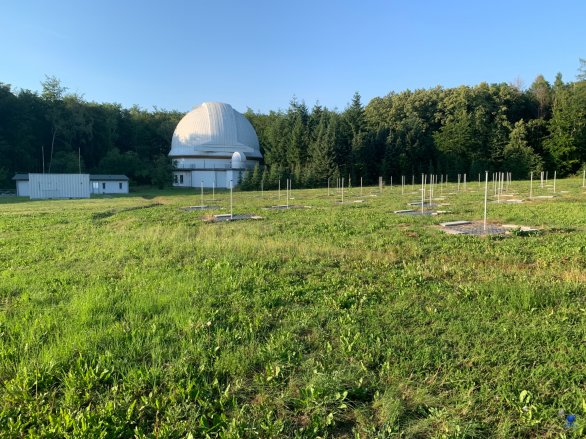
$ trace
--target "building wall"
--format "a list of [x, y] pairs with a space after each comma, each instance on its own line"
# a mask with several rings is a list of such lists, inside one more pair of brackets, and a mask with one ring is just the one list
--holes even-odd
[[180, 158], [172, 160], [177, 170], [178, 169], [191, 169], [195, 168], [200, 169], [226, 169], [231, 167], [231, 158], [225, 159], [215, 158]]
[[244, 175], [245, 170], [238, 169], [234, 169], [229, 171], [226, 173], [226, 188], [228, 189], [230, 188], [230, 184], [232, 184], [232, 188], [233, 187], [237, 186], [240, 182]]
[[16, 181], [16, 192], [17, 196], [20, 196], [27, 197], [30, 195], [29, 190], [29, 182], [27, 181]]
[[[178, 187], [201, 187], [203, 181], [204, 188], [230, 188], [230, 179], [234, 187], [238, 184], [241, 177], [242, 171], [233, 169], [232, 163], [231, 153], [229, 158], [194, 158], [186, 157], [173, 159], [173, 163], [175, 168], [173, 172], [173, 186]], [[258, 160], [245, 160], [244, 165], [246, 169], [252, 169], [258, 164]]]
[[99, 180], [91, 180], [91, 193], [98, 194], [125, 194], [129, 193], [129, 188], [128, 181], [123, 181], [121, 180], [117, 181], [107, 180], [109, 181]]
[[[213, 169], [220, 170], [232, 169], [232, 161], [231, 156], [227, 159], [193, 158], [183, 158], [173, 159], [173, 163], [175, 170], [181, 170], [183, 169], [192, 170]], [[244, 161], [244, 166], [247, 168], [253, 169], [259, 162], [253, 159]]]
[[90, 198], [90, 187], [89, 174], [29, 174], [29, 195], [31, 199], [47, 199], [70, 198]]
[[218, 187], [217, 174], [221, 173], [223, 174], [226, 172], [218, 171], [220, 172], [212, 170], [208, 171], [192, 171], [191, 178], [193, 188], [194, 187], [200, 187], [203, 185], [204, 188]]
[[173, 182], [174, 187], [190, 187], [199, 188], [203, 185], [204, 188], [210, 188], [214, 187], [220, 189], [230, 189], [230, 179], [234, 187], [239, 183], [243, 170], [230, 170], [196, 170], [187, 172], [185, 171], [173, 171], [174, 184]]
[[192, 172], [187, 170], [183, 171], [174, 171], [173, 174], [173, 186], [178, 187], [191, 187], [191, 176]]

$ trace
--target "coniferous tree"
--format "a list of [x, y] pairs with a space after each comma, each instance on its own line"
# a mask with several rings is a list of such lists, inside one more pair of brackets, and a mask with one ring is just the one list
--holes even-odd
[[502, 169], [512, 173], [512, 178], [517, 179], [524, 179], [528, 178], [530, 172], [536, 172], [543, 169], [543, 161], [533, 150], [529, 145], [527, 141], [527, 129], [524, 121], [520, 120], [515, 125], [510, 134], [510, 139], [503, 152], [503, 158]]
[[545, 142], [545, 146], [559, 175], [566, 175], [575, 171], [579, 168], [581, 159], [580, 151], [584, 137], [584, 133], [586, 121], [586, 107], [580, 100], [575, 85], [563, 83], [561, 75], [557, 75], [553, 90], [553, 100], [552, 115], [549, 125], [550, 136]]

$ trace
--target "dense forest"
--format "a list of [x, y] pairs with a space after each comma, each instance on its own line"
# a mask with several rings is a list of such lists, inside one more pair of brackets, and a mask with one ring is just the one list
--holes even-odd
[[425, 90], [406, 91], [372, 99], [365, 107], [358, 92], [343, 112], [332, 111], [317, 104], [310, 110], [303, 102], [292, 100], [287, 111], [258, 114], [249, 110], [246, 114], [256, 128], [265, 158], [265, 166], [248, 175], [243, 182], [243, 188], [258, 188], [261, 180], [266, 188], [274, 187], [282, 176], [290, 177], [299, 186], [325, 185], [328, 178], [345, 177], [355, 182], [361, 177], [368, 183], [375, 183], [379, 176], [400, 182], [400, 177], [430, 173], [478, 175], [482, 171], [509, 171], [514, 178], [527, 178], [531, 171], [552, 170], [563, 176], [575, 173], [586, 164], [586, 61], [582, 60], [577, 82], [564, 83], [559, 73], [552, 86], [540, 74], [526, 91], [509, 84], [481, 84], [475, 87], [437, 88]]
[[[586, 163], [586, 60], [580, 60], [579, 74], [574, 82], [564, 82], [558, 73], [552, 85], [540, 74], [526, 91], [512, 84], [480, 84], [474, 87], [436, 88], [394, 93], [373, 99], [365, 106], [357, 92], [345, 110], [339, 112], [316, 104], [310, 110], [304, 102], [293, 99], [287, 110], [262, 114], [248, 110], [245, 114], [256, 128], [264, 158], [264, 164], [248, 174], [242, 183], [244, 189], [257, 189], [262, 181], [266, 188], [275, 187], [281, 178], [292, 178], [296, 186], [325, 185], [328, 178], [347, 177], [356, 182], [362, 176], [367, 184], [376, 182], [379, 176], [399, 180], [401, 175], [432, 173], [477, 175], [481, 171], [505, 170], [511, 172], [514, 178], [526, 178], [531, 171], [556, 170], [561, 177], [578, 172]], [[161, 186], [170, 182], [170, 164], [167, 158], [173, 131], [183, 114], [175, 111], [126, 109], [117, 104], [101, 104], [85, 101], [82, 96], [70, 94], [57, 78], [47, 76], [39, 93], [28, 90], [12, 90], [11, 86], [0, 83], [0, 187], [11, 187], [10, 178], [17, 172], [70, 172], [119, 173], [128, 175], [135, 184], [153, 184]]]
[[12, 176], [17, 172], [39, 172], [72, 173], [83, 172], [113, 174], [126, 174], [136, 184], [155, 184], [159, 186], [170, 183], [170, 164], [167, 157], [173, 132], [183, 113], [159, 110], [145, 111], [135, 106], [127, 110], [116, 104], [86, 102], [82, 96], [67, 93], [67, 89], [55, 77], [48, 77], [42, 83], [41, 94], [28, 90], [11, 91], [11, 86], [0, 83], [0, 187], [13, 187]]

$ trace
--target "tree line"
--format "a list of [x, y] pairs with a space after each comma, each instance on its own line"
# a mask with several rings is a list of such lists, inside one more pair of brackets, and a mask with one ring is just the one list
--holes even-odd
[[530, 172], [553, 170], [563, 177], [577, 172], [586, 165], [586, 60], [581, 60], [581, 69], [576, 81], [565, 83], [559, 73], [552, 85], [540, 74], [526, 91], [512, 84], [485, 84], [447, 88], [440, 87], [395, 93], [372, 99], [365, 107], [358, 92], [343, 112], [332, 111], [317, 104], [310, 111], [304, 103], [293, 99], [287, 110], [262, 115], [249, 110], [245, 114], [254, 125], [263, 149], [264, 164], [247, 174], [242, 183], [244, 189], [270, 188], [276, 187], [280, 179], [291, 178], [296, 185], [309, 187], [323, 185], [340, 177], [372, 184], [382, 175], [388, 182], [393, 176], [397, 182], [401, 177], [421, 174], [476, 175], [485, 171], [510, 171], [513, 178], [528, 178]]
[[10, 180], [15, 173], [43, 172], [64, 173], [84, 172], [107, 174], [125, 174], [136, 184], [163, 186], [170, 183], [170, 164], [167, 157], [174, 128], [183, 115], [179, 112], [159, 110], [147, 111], [135, 106], [127, 110], [118, 104], [87, 102], [80, 96], [69, 92], [56, 77], [48, 77], [41, 83], [42, 89], [40, 93], [28, 90], [12, 90], [11, 85], [0, 83], [0, 187], [10, 187], [14, 185]]
[[[327, 180], [343, 176], [356, 182], [362, 177], [366, 185], [376, 183], [380, 175], [386, 178], [433, 173], [455, 175], [461, 173], [472, 175], [485, 171], [508, 171], [516, 178], [526, 178], [531, 171], [556, 170], [560, 176], [576, 173], [586, 164], [586, 60], [580, 60], [579, 74], [574, 82], [564, 82], [559, 73], [552, 85], [540, 74], [526, 91], [512, 84], [481, 84], [473, 86], [411, 90], [374, 98], [365, 106], [357, 92], [343, 111], [331, 110], [316, 103], [312, 108], [294, 98], [286, 111], [271, 111], [265, 114], [248, 110], [245, 114], [256, 129], [264, 159], [264, 163], [246, 175], [241, 183], [242, 189], [276, 188], [280, 179], [291, 178], [296, 186], [314, 187], [327, 184]], [[11, 176], [17, 172], [80, 172], [125, 174], [136, 184], [166, 185], [170, 183], [170, 163], [167, 157], [174, 129], [183, 115], [177, 111], [143, 110], [136, 106], [126, 109], [117, 104], [87, 102], [79, 95], [69, 93], [57, 78], [47, 76], [39, 93], [28, 90], [12, 90], [10, 85], [0, 83], [0, 187], [11, 187]]]

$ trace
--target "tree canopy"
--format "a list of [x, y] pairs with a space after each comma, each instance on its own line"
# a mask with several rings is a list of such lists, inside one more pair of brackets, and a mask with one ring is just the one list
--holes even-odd
[[55, 77], [46, 77], [40, 94], [29, 90], [13, 90], [11, 85], [0, 83], [0, 187], [10, 187], [12, 175], [18, 172], [80, 172], [103, 173], [122, 173], [128, 175], [135, 184], [160, 185], [162, 164], [168, 153], [173, 131], [182, 116], [180, 112], [158, 110], [148, 111], [135, 107], [126, 110], [117, 104], [88, 102], [81, 96], [67, 92], [67, 88]]

